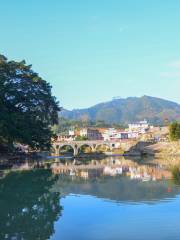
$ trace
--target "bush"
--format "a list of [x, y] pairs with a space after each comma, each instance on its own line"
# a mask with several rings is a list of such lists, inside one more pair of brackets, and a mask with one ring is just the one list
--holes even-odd
[[172, 141], [175, 141], [180, 139], [180, 122], [174, 122], [169, 126], [170, 138]]

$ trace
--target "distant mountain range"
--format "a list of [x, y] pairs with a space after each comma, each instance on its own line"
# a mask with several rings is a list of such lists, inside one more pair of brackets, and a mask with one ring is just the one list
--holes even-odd
[[75, 109], [71, 111], [64, 109], [60, 114], [63, 118], [78, 120], [90, 120], [95, 121], [102, 120], [107, 123], [122, 123], [127, 124], [125, 123], [133, 122], [145, 119], [149, 121], [152, 124], [161, 124], [165, 121], [180, 120], [180, 104], [170, 101], [154, 97], [146, 96], [141, 97], [129, 97], [125, 99], [121, 98], [119, 99], [115, 99], [111, 101], [98, 104], [89, 108], [83, 109]]

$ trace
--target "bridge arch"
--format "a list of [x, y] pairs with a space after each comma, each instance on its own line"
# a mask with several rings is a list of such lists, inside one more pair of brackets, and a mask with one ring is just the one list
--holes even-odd
[[[91, 148], [91, 152], [95, 152], [98, 151], [99, 148], [105, 146], [104, 151], [107, 151], [107, 149], [113, 150], [111, 149], [117, 148], [118, 145], [118, 143], [114, 141], [101, 141], [97, 140], [99, 141], [80, 141], [62, 142], [57, 142], [53, 143], [53, 153], [54, 151], [56, 155], [58, 155], [60, 154], [60, 150], [65, 146], [70, 146], [73, 150], [74, 156], [77, 156], [79, 152], [83, 146], [87, 146]], [[119, 143], [120, 146], [122, 144], [120, 143]], [[126, 144], [127, 146], [127, 143]]]
[[59, 155], [62, 151], [62, 150], [66, 148], [67, 152], [69, 151], [70, 152], [71, 151], [74, 155], [75, 150], [73, 145], [72, 147], [72, 145], [67, 143], [67, 144], [60, 145], [59, 148]]
[[[100, 148], [106, 150], [107, 151], [109, 149], [111, 149], [111, 145], [108, 143], [99, 143], [101, 144], [97, 144], [95, 149], [97, 152], [99, 148], [100, 150]], [[106, 148], [107, 149], [105, 149], [105, 148]]]
[[89, 147], [91, 150], [91, 152], [94, 152], [94, 148], [92, 144], [84, 143], [80, 145], [78, 145], [78, 153], [79, 153], [85, 149], [82, 148]]

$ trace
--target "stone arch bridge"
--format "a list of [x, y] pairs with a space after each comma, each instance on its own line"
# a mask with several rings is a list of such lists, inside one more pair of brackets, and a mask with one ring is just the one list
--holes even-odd
[[91, 148], [92, 152], [96, 152], [98, 148], [98, 147], [106, 145], [111, 151], [115, 148], [120, 148], [125, 151], [127, 151], [133, 146], [137, 143], [136, 142], [128, 141], [124, 142], [118, 141], [105, 141], [99, 140], [93, 141], [89, 141], [85, 140], [87, 141], [80, 141], [62, 142], [54, 142], [52, 145], [53, 148], [56, 156], [58, 156], [60, 153], [61, 148], [65, 146], [70, 146], [73, 150], [74, 157], [75, 155], [76, 157], [79, 153], [80, 148], [83, 146], [88, 146]]

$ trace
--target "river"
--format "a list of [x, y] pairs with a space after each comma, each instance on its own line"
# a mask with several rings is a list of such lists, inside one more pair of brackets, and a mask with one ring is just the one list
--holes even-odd
[[47, 239], [54, 240], [144, 240], [180, 240], [180, 187], [177, 181], [173, 182], [171, 171], [161, 164], [154, 164], [153, 161], [148, 162], [141, 159], [127, 159], [120, 157], [109, 157], [101, 160], [95, 159], [87, 160], [54, 159], [43, 161], [20, 161], [12, 164], [0, 171], [0, 239], [23, 240], [43, 240]]

